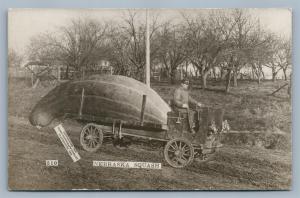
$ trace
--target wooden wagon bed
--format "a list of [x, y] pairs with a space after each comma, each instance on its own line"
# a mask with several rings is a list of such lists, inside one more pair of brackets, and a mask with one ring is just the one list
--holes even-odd
[[118, 127], [122, 126], [122, 135], [132, 136], [137, 137], [150, 139], [163, 141], [167, 141], [168, 139], [167, 133], [168, 129], [168, 126], [163, 124], [159, 124], [146, 122], [128, 121], [121, 120], [108, 117], [97, 116], [89, 115], [82, 115], [76, 114], [66, 113], [64, 117], [65, 120], [67, 118], [76, 120], [80, 122], [89, 123], [95, 123], [101, 125], [104, 132], [112, 133], [114, 131], [114, 127]]

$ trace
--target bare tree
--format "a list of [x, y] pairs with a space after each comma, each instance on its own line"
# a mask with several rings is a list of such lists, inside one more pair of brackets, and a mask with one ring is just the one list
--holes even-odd
[[196, 18], [192, 19], [186, 16], [185, 15], [186, 27], [186, 37], [188, 42], [187, 47], [187, 55], [190, 62], [197, 67], [200, 72], [202, 81], [202, 87], [205, 89], [207, 86], [207, 77], [210, 72], [212, 68], [217, 66], [220, 60], [221, 51], [226, 49], [228, 44], [228, 40], [230, 37], [232, 29], [229, 22], [229, 18], [225, 17], [224, 13], [219, 13], [211, 11], [208, 16], [204, 16], [198, 15]]
[[184, 63], [186, 59], [186, 42], [184, 32], [184, 27], [181, 25], [170, 25], [170, 23], [165, 23], [163, 27], [160, 32], [159, 32], [157, 37], [159, 41], [159, 46], [160, 46], [158, 55], [158, 59], [162, 62], [165, 67], [170, 75], [171, 83], [174, 85], [176, 72], [178, 67]]
[[[145, 58], [146, 40], [145, 35], [146, 31], [144, 13], [139, 12], [134, 10], [128, 10], [124, 15], [122, 22], [116, 25], [110, 35], [111, 48], [110, 51], [111, 51], [110, 60], [115, 68], [115, 71], [120, 74], [126, 75], [137, 79], [143, 82], [144, 76]], [[157, 48], [155, 36], [155, 31], [159, 28], [158, 19], [156, 15], [151, 18], [150, 24], [150, 34], [151, 48], [150, 52], [151, 62], [152, 64], [157, 52]]]
[[272, 43], [272, 34], [268, 34], [261, 30], [259, 20], [255, 20], [252, 16], [245, 11], [239, 9], [235, 9], [231, 14], [230, 18], [232, 31], [230, 32], [231, 36], [228, 40], [228, 46], [227, 50], [223, 51], [223, 62], [225, 59], [225, 63], [223, 63], [227, 69], [226, 92], [229, 92], [230, 87], [231, 77], [233, 77], [233, 85], [237, 87], [237, 78], [242, 68], [244, 68], [248, 66], [252, 67], [253, 71], [255, 72], [259, 83], [261, 78], [264, 74], [262, 68], [263, 65], [267, 63], [272, 55], [272, 51], [270, 49], [270, 43]]
[[277, 57], [275, 58], [278, 65], [282, 70], [283, 72], [285, 81], [289, 80], [288, 79], [287, 75], [287, 71], [292, 65], [291, 60], [292, 62], [292, 50], [291, 39], [282, 39], [282, 41], [279, 45], [279, 49], [275, 56]]
[[226, 88], [226, 92], [230, 91], [229, 90], [230, 84], [230, 79], [233, 75], [233, 85], [237, 87], [237, 78], [239, 74], [241, 69], [246, 66], [250, 54], [252, 49], [250, 48], [251, 42], [250, 35], [254, 27], [254, 25], [250, 15], [245, 11], [240, 9], [236, 9], [231, 12], [229, 16], [232, 30], [230, 33], [231, 35], [229, 40], [229, 44], [230, 48], [226, 54], [228, 57], [227, 61], [228, 69], [227, 81]]
[[274, 35], [272, 34], [260, 31], [255, 31], [251, 37], [251, 41], [249, 57], [249, 63], [252, 68], [252, 70], [256, 76], [258, 84], [260, 84], [261, 78], [264, 78], [263, 66], [267, 66], [272, 60], [275, 49], [273, 48], [274, 44]]
[[95, 20], [89, 18], [79, 19], [75, 19], [70, 22], [70, 25], [60, 27], [55, 34], [45, 33], [47, 34], [41, 34], [32, 39], [29, 48], [29, 58], [50, 63], [58, 62], [67, 66], [66, 71], [66, 78], [68, 78], [69, 71], [70, 67], [71, 67], [78, 71], [83, 68], [89, 66], [97, 58], [96, 54], [97, 50], [100, 46], [104, 44], [105, 40], [105, 36], [108, 26], [107, 24], [102, 24]]
[[14, 49], [9, 49], [8, 52], [8, 67], [13, 67], [15, 68], [20, 67], [23, 60], [23, 56], [22, 55], [17, 53]]
[[269, 60], [270, 61], [266, 62], [265, 66], [271, 69], [272, 75], [272, 80], [273, 82], [277, 80], [276, 79], [278, 72], [282, 70], [281, 64], [282, 56], [281, 58], [280, 53], [282, 53], [280, 45], [281, 41], [279, 38], [276, 38], [270, 45], [268, 51], [272, 51], [272, 53], [269, 58]]
[[30, 43], [27, 47], [27, 56], [28, 60], [34, 62], [36, 61], [51, 65], [56, 61], [63, 61], [63, 57], [61, 53], [60, 55], [60, 50], [58, 50], [56, 46], [52, 45], [50, 41], [51, 34], [49, 33], [42, 33], [40, 34], [35, 36], [30, 39]]

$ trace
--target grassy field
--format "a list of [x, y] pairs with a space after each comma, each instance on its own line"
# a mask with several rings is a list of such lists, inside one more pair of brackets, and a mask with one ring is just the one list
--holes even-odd
[[[252, 189], [289, 189], [291, 182], [291, 147], [290, 143], [291, 119], [291, 103], [284, 89], [274, 96], [267, 96], [286, 82], [280, 81], [275, 83], [267, 81], [259, 85], [255, 82], [242, 82], [228, 94], [218, 91], [221, 87], [217, 82], [209, 88], [215, 91], [204, 91], [195, 87], [190, 93], [202, 103], [207, 106], [224, 108], [226, 112], [225, 117], [234, 131], [240, 131], [241, 133], [228, 134], [224, 141], [225, 146], [209, 162], [203, 163], [194, 162], [191, 166], [184, 169], [173, 169], [163, 162], [163, 158], [160, 151], [146, 144], [134, 144], [126, 149], [120, 149], [113, 146], [109, 141], [95, 153], [86, 153], [79, 144], [79, 135], [82, 125], [67, 120], [64, 125], [82, 159], [76, 163], [72, 162], [53, 129], [49, 128], [40, 130], [29, 125], [27, 118], [31, 109], [51, 88], [40, 87], [32, 89], [29, 82], [12, 79], [9, 82], [8, 126], [9, 132], [9, 188], [14, 189], [36, 189], [37, 185], [41, 189], [101, 189], [105, 190], [118, 189], [122, 190], [177, 189], [187, 190], [194, 189], [220, 189], [233, 190], [241, 189], [245, 190]], [[161, 170], [129, 169], [92, 167], [92, 160], [145, 161], [162, 162], [163, 166]], [[171, 98], [172, 93], [176, 86], [159, 83], [152, 86], [167, 102]], [[59, 167], [46, 167], [44, 162], [48, 159], [59, 159]]]
[[[286, 83], [285, 81], [276, 81], [278, 82], [267, 81], [263, 82], [259, 85], [254, 81], [241, 81], [238, 87], [231, 88], [231, 92], [227, 94], [221, 91], [223, 87], [219, 85], [221, 83], [214, 83], [214, 86], [210, 86], [208, 91], [197, 88], [192, 89], [191, 93], [193, 97], [205, 105], [216, 108], [220, 107], [226, 109], [226, 119], [231, 123], [232, 129], [237, 130], [250, 130], [248, 131], [276, 129], [289, 133], [291, 129], [291, 122], [290, 118], [291, 114], [291, 106], [286, 89], [281, 90], [280, 92], [276, 93], [276, 97], [268, 95], [277, 89], [277, 88]], [[179, 85], [170, 86], [156, 84], [152, 87], [166, 100], [170, 100], [174, 89]]]

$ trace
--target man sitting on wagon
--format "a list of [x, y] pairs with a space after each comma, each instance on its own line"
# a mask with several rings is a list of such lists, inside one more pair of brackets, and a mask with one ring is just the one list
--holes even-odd
[[183, 79], [181, 83], [181, 86], [179, 87], [175, 90], [173, 99], [175, 111], [176, 110], [180, 112], [187, 112], [188, 116], [189, 126], [192, 133], [194, 134], [195, 132], [194, 127], [195, 129], [194, 116], [194, 111], [190, 109], [190, 105], [194, 105], [196, 107], [200, 107], [202, 104], [191, 97], [188, 90], [189, 84], [189, 80], [187, 79]]

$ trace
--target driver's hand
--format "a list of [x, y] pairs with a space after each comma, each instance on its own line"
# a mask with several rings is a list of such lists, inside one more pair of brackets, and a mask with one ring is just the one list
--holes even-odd
[[183, 104], [182, 107], [184, 108], [188, 108], [188, 105], [187, 104]]
[[197, 105], [199, 107], [203, 106], [202, 105], [202, 104], [198, 102]]

